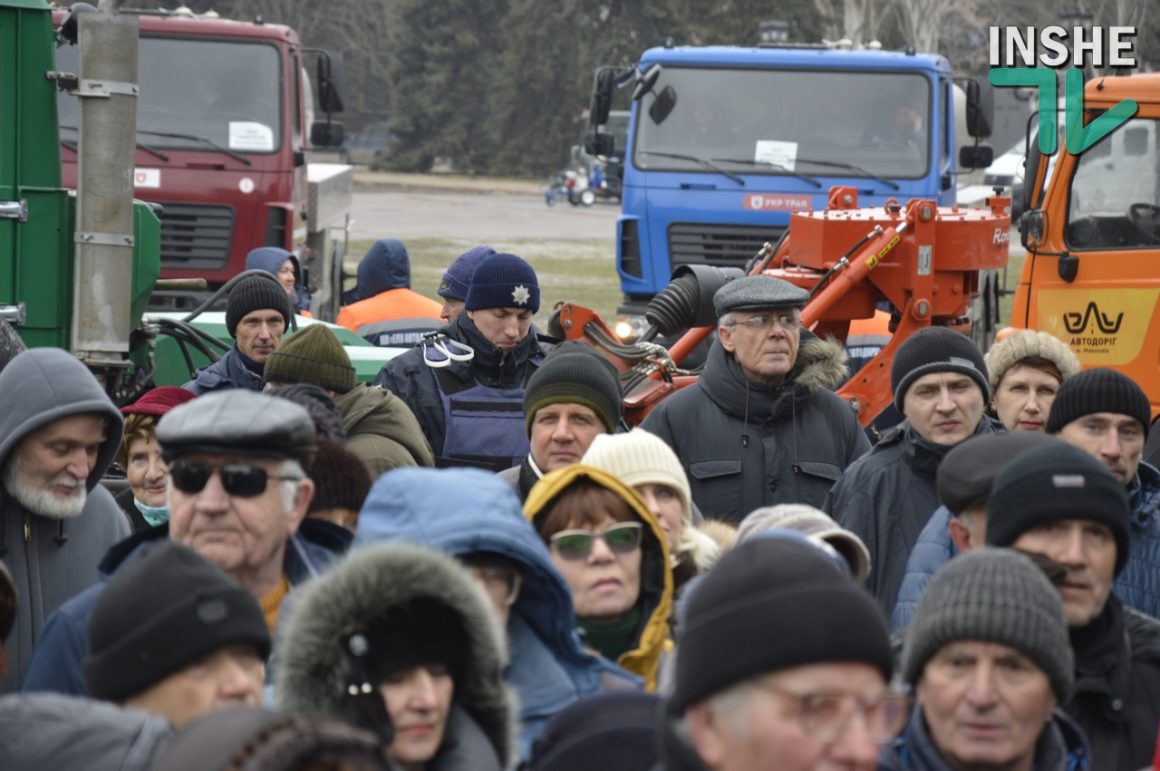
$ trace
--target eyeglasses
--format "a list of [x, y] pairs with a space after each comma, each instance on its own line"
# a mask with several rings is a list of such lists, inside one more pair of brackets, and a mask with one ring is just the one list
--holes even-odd
[[475, 579], [493, 601], [498, 605], [510, 606], [514, 604], [518, 597], [522, 584], [522, 575], [517, 571], [509, 568], [489, 566], [471, 566], [470, 570]]
[[550, 543], [560, 557], [568, 561], [589, 559], [596, 538], [602, 540], [611, 552], [618, 555], [630, 554], [640, 547], [642, 536], [642, 525], [638, 522], [627, 522], [611, 526], [597, 533], [577, 529], [561, 531], [551, 536]]
[[218, 466], [205, 462], [188, 460], [177, 460], [172, 463], [169, 470], [171, 479], [175, 488], [184, 493], [195, 494], [202, 491], [215, 471], [219, 474], [223, 488], [228, 495], [240, 497], [254, 497], [266, 491], [269, 478], [284, 481], [299, 481], [302, 477], [292, 476], [278, 476], [269, 474], [264, 468], [243, 463], [229, 463]]
[[803, 730], [813, 738], [823, 743], [833, 741], [842, 735], [855, 715], [860, 713], [864, 719], [867, 731], [876, 742], [883, 743], [895, 737], [906, 722], [910, 708], [910, 696], [894, 691], [888, 691], [874, 698], [865, 699], [843, 692], [818, 692], [801, 694], [781, 688], [769, 682], [758, 680], [753, 683], [766, 690], [798, 702], [797, 718]]
[[784, 330], [794, 330], [800, 326], [800, 318], [796, 313], [786, 312], [774, 314], [759, 314], [743, 320], [735, 320], [728, 326], [742, 326], [757, 330], [772, 327], [775, 322]]

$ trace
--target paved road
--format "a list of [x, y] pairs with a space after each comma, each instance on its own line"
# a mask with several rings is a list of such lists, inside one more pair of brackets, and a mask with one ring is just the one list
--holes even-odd
[[428, 237], [454, 238], [480, 242], [520, 239], [607, 240], [610, 245], [614, 242], [618, 205], [599, 203], [591, 207], [572, 206], [564, 202], [552, 207], [547, 206], [542, 195], [461, 192], [455, 191], [355, 191], [353, 201], [351, 237], [356, 240], [373, 239], [389, 236], [405, 240]]

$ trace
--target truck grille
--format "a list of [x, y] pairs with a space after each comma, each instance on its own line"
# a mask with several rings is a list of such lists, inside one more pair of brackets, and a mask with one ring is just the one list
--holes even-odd
[[162, 203], [161, 222], [161, 262], [163, 268], [197, 270], [219, 270], [225, 268], [228, 262], [235, 217], [234, 209], [228, 206], [175, 203]]
[[668, 234], [671, 269], [675, 270], [679, 265], [694, 264], [704, 264], [726, 267], [743, 267], [762, 247], [765, 242], [777, 243], [785, 227], [738, 226], [720, 225], [700, 223], [672, 223], [669, 228]]

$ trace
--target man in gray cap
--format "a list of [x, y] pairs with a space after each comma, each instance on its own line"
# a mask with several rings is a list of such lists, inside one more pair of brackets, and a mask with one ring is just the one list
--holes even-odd
[[[225, 572], [258, 599], [271, 633], [275, 629], [282, 603], [290, 589], [314, 577], [341, 553], [343, 545], [315, 529], [305, 515], [315, 488], [305, 471], [316, 448], [315, 429], [306, 409], [285, 399], [241, 389], [210, 393], [171, 410], [158, 424], [157, 438], [170, 470], [168, 496], [170, 523], [141, 531], [112, 548], [100, 566], [106, 577], [166, 537], [193, 549]], [[35, 651], [24, 690], [49, 690], [82, 695], [87, 693], [82, 662], [89, 649], [85, 633], [93, 607], [106, 585], [100, 582], [62, 605], [49, 621]]]
[[738, 522], [756, 508], [784, 503], [804, 503], [818, 507], [845, 468], [871, 447], [849, 406], [831, 391], [846, 375], [844, 349], [834, 341], [822, 340], [801, 329], [800, 311], [808, 298], [807, 292], [785, 281], [760, 274], [728, 282], [713, 297], [718, 320], [717, 337], [697, 384], [668, 397], [651, 412], [642, 427], [660, 436], [673, 448], [685, 469], [692, 488], [693, 499], [706, 518]]

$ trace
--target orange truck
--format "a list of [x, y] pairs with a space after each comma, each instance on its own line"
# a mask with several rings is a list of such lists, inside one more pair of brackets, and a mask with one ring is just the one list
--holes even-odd
[[1106, 367], [1117, 369], [1138, 382], [1150, 398], [1154, 426], [1160, 411], [1160, 316], [1156, 313], [1160, 291], [1160, 74], [1130, 75], [1089, 80], [1084, 91], [1085, 123], [1127, 98], [1139, 105], [1135, 117], [1077, 156], [1061, 145], [1049, 176], [1047, 158], [1038, 153], [1038, 141], [1029, 141], [1020, 236], [1027, 253], [1016, 290], [1011, 317], [1011, 326], [1044, 330], [1069, 343], [1085, 368]]

